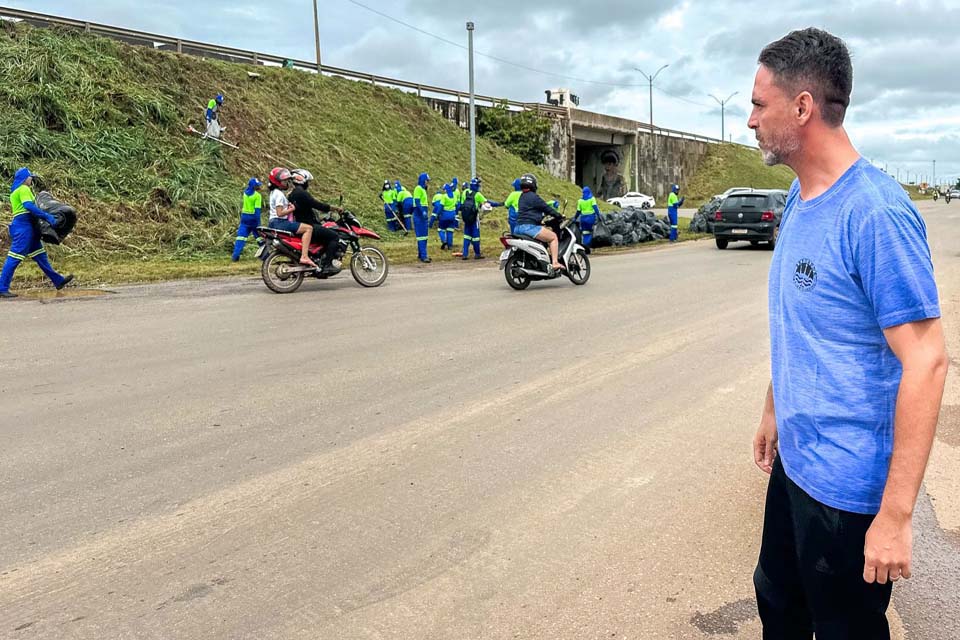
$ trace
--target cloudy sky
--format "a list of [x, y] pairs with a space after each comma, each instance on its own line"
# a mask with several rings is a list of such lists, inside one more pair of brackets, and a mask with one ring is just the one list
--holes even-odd
[[[466, 50], [438, 38], [466, 45], [465, 20], [476, 22], [475, 47], [478, 54], [476, 65], [477, 93], [541, 102], [548, 87], [568, 87], [579, 96], [584, 109], [648, 121], [648, 84], [635, 67], [649, 73], [668, 63], [654, 84], [654, 124], [719, 138], [721, 110], [709, 95], [722, 99], [737, 91], [726, 107], [726, 131], [735, 141], [754, 142], [746, 123], [757, 56], [763, 45], [798, 27], [815, 26], [827, 29], [846, 39], [854, 59], [854, 92], [846, 126], [861, 154], [903, 180], [932, 175], [934, 159], [938, 178], [960, 178], [960, 83], [956, 69], [960, 54], [960, 2], [890, 1], [760, 1], [560, 0], [537, 3], [497, 0], [469, 3], [452, 0], [320, 0], [321, 41], [324, 64], [463, 90], [468, 87]], [[89, 0], [83, 4], [75, 0], [6, 1], [9, 6], [304, 59], [314, 58], [311, 0]]]

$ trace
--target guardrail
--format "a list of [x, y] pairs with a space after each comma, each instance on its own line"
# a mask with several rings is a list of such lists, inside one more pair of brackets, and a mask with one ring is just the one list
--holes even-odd
[[[265, 53], [146, 32], [12, 8], [0, 6], [0, 19], [23, 21], [38, 27], [62, 27], [79, 29], [85, 32], [115, 39], [131, 44], [161, 50], [246, 64], [265, 66], [289, 66], [305, 71], [318, 73], [317, 63]], [[419, 96], [439, 96], [456, 99], [458, 103], [469, 101], [469, 93], [457, 90], [417, 83], [322, 64], [319, 71], [325, 75], [342, 77], [358, 81], [415, 92]], [[474, 95], [475, 101], [479, 106], [491, 106], [503, 104], [514, 110], [527, 110], [550, 116], [568, 116], [567, 108], [544, 104], [521, 102], [484, 95]], [[638, 132], [647, 131], [670, 137], [676, 137], [712, 143], [723, 143], [720, 139], [638, 123]]]

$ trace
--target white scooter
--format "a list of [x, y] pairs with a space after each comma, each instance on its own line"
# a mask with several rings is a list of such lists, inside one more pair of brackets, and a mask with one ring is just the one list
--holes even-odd
[[526, 289], [532, 280], [550, 280], [566, 275], [574, 285], [583, 285], [589, 280], [591, 269], [589, 260], [584, 247], [579, 243], [580, 234], [579, 223], [574, 219], [565, 219], [559, 215], [549, 217], [545, 224], [557, 234], [559, 240], [558, 261], [566, 268], [562, 270], [554, 270], [551, 266], [548, 245], [529, 236], [504, 234], [500, 239], [505, 248], [500, 257], [499, 268], [504, 271], [506, 280], [510, 287], [517, 290]]

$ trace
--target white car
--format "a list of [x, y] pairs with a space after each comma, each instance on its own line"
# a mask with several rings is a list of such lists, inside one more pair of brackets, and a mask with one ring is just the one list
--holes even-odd
[[622, 196], [609, 199], [608, 202], [621, 207], [639, 207], [645, 209], [653, 208], [656, 205], [654, 197], [637, 192], [629, 192]]

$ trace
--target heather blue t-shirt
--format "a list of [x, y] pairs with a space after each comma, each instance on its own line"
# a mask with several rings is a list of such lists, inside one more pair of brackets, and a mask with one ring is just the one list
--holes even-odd
[[781, 459], [788, 477], [819, 502], [844, 511], [872, 514], [879, 510], [893, 446], [894, 414], [902, 367], [883, 336], [884, 328], [941, 316], [924, 222], [901, 187], [894, 180], [861, 158], [827, 192], [807, 202], [801, 199], [797, 180], [791, 187], [770, 269], [769, 298], [773, 390]]

